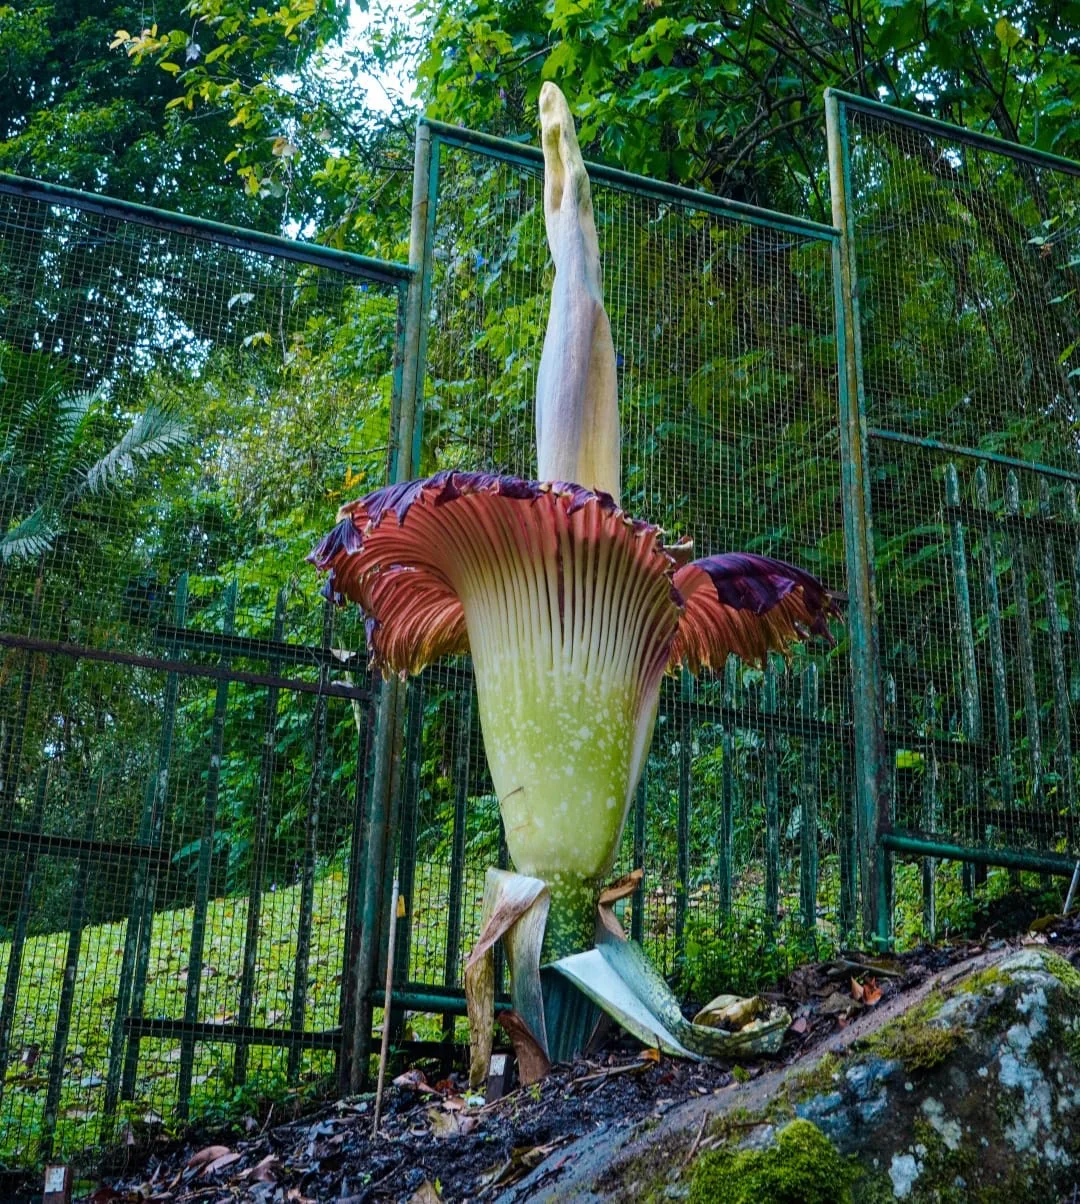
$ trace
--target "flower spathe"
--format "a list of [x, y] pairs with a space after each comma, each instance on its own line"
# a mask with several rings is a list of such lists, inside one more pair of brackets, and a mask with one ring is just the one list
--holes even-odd
[[509, 852], [519, 872], [546, 880], [550, 885], [555, 948], [582, 947], [601, 880], [609, 871], [649, 747], [664, 670], [722, 666], [730, 652], [753, 664], [809, 632], [828, 636], [825, 615], [836, 612], [833, 598], [812, 575], [778, 560], [738, 552], [689, 562], [690, 544], [663, 545], [661, 528], [626, 515], [609, 495], [566, 483], [540, 483], [482, 473], [444, 472], [427, 479], [388, 486], [342, 508], [338, 524], [311, 554], [312, 562], [329, 573], [325, 589], [337, 600], [352, 599], [366, 611], [372, 660], [386, 672], [415, 673], [444, 654], [472, 654], [485, 749], [503, 816]]

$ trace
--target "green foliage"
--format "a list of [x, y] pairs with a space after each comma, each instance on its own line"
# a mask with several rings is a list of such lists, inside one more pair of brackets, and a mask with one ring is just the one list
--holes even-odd
[[[0, 452], [0, 518], [9, 524], [0, 535], [0, 563], [15, 559], [39, 557], [50, 551], [71, 519], [71, 512], [86, 495], [100, 494], [126, 477], [135, 477], [150, 461], [176, 451], [188, 441], [187, 427], [175, 415], [151, 405], [135, 417], [111, 447], [101, 436], [102, 429], [122, 429], [129, 416], [109, 415], [101, 391], [67, 394], [54, 389], [24, 399], [9, 418]], [[13, 394], [4, 391], [3, 400], [8, 403]]]
[[[103, 1083], [108, 1069], [109, 1042], [115, 1013], [116, 965], [124, 934], [123, 924], [102, 924], [85, 927], [73, 1005], [76, 1022], [69, 1043], [57, 1134], [58, 1147], [81, 1149], [95, 1139], [115, 1138], [128, 1123], [136, 1134], [157, 1133], [175, 1103], [179, 1041], [144, 1043], [134, 1098], [124, 1103], [119, 1118], [112, 1122], [97, 1108], [86, 1108], [85, 1082]], [[197, 1045], [192, 1094], [192, 1114], [224, 1124], [264, 1114], [268, 1102], [301, 1100], [331, 1073], [333, 1056], [319, 1051], [305, 1054], [300, 1083], [286, 1084], [282, 1050], [255, 1045], [249, 1052], [247, 1083], [240, 1085], [232, 1081], [231, 1055], [224, 1059], [221, 1046]], [[328, 1029], [338, 1024], [346, 875], [337, 870], [323, 875], [315, 887], [307, 1017], [313, 1029]], [[159, 911], [153, 916], [145, 1011], [150, 1016], [175, 1015], [182, 1006], [188, 967], [185, 937], [190, 931], [193, 913], [189, 908]], [[30, 936], [23, 953], [29, 979], [23, 990], [21, 1031], [45, 1038], [55, 1030], [69, 934], [63, 929]], [[247, 904], [244, 898], [212, 899], [207, 916], [208, 941], [201, 970], [204, 982], [202, 1019], [226, 1019], [215, 1002], [214, 981], [227, 982], [240, 978], [245, 925], [233, 922], [234, 913], [243, 916]], [[6, 1163], [26, 1164], [35, 1157], [45, 1101], [45, 1061], [26, 1070], [13, 1060], [4, 1089], [17, 1123], [7, 1123], [0, 1138], [0, 1156]], [[288, 886], [264, 894], [260, 919], [260, 974], [273, 983], [290, 983], [296, 959], [300, 887]], [[258, 1026], [285, 1027], [289, 1012], [289, 994], [270, 990], [257, 999], [250, 1023]], [[0, 943], [0, 957], [6, 957], [11, 946]]]
[[828, 958], [832, 951], [832, 942], [827, 934], [804, 930], [798, 923], [788, 923], [783, 926], [771, 926], [748, 898], [741, 906], [735, 905], [729, 915], [712, 916], [707, 909], [693, 913], [687, 922], [685, 952], [679, 975], [680, 990], [691, 999], [704, 1002], [722, 993], [749, 995], [773, 986], [797, 965]]
[[703, 1156], [696, 1165], [689, 1195], [690, 1204], [760, 1204], [763, 1200], [781, 1204], [843, 1204], [852, 1200], [851, 1186], [859, 1173], [850, 1161], [841, 1157], [834, 1146], [814, 1124], [806, 1120], [794, 1120], [779, 1132], [775, 1146], [765, 1150], [752, 1149], [740, 1151], [726, 1147]]

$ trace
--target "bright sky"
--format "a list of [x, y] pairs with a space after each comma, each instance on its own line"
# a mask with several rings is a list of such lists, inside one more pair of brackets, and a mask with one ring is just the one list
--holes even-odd
[[[343, 75], [348, 72], [347, 58], [351, 48], [363, 46], [368, 38], [371, 27], [385, 24], [387, 18], [403, 21], [414, 31], [419, 29], [421, 23], [415, 13], [416, 0], [381, 0], [372, 4], [366, 13], [354, 0], [351, 6], [348, 31], [340, 47], [327, 55], [328, 62], [332, 70], [336, 69]], [[357, 78], [358, 86], [366, 86], [369, 106], [378, 111], [390, 111], [393, 99], [400, 99], [408, 103], [412, 101], [415, 83], [411, 75], [377, 75], [362, 73]]]

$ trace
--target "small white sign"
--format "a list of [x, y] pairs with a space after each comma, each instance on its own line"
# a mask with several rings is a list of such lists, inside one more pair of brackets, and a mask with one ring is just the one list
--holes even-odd
[[44, 1193], [63, 1193], [65, 1189], [66, 1167], [62, 1166], [50, 1166], [46, 1168], [44, 1187]]
[[493, 1054], [490, 1059], [490, 1064], [489, 1077], [496, 1077], [505, 1073], [507, 1054]]

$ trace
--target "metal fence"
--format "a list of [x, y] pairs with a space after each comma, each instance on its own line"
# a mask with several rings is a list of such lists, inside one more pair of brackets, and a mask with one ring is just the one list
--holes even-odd
[[358, 668], [334, 650], [363, 647], [355, 616], [329, 614], [302, 559], [348, 481], [384, 477], [389, 416], [400, 377], [400, 334], [409, 270], [7, 177], [0, 180], [0, 983], [0, 1161], [17, 1165], [122, 1137], [154, 1135], [165, 1118], [212, 1114], [237, 1100], [323, 1077], [333, 1068], [345, 1009], [355, 811], [366, 773], [368, 681], [362, 651]]
[[[0, 1136], [0, 1160], [18, 1164], [156, 1130], [164, 1119], [212, 1116], [334, 1076], [357, 1084], [367, 1067], [389, 923], [399, 924], [393, 1035], [449, 1057], [486, 866], [506, 860], [466, 661], [435, 666], [409, 684], [368, 678], [358, 615], [325, 609], [303, 557], [339, 502], [393, 478], [455, 466], [535, 475], [532, 402], [552, 279], [542, 220], [541, 154], [524, 145], [421, 122], [408, 269], [0, 176]], [[923, 856], [924, 923], [932, 929], [939, 857], [1061, 872], [1076, 854], [1073, 736], [1080, 554], [1074, 396], [1080, 337], [1072, 291], [1078, 254], [1077, 167], [835, 93], [827, 101], [836, 230], [598, 167], [590, 169], [618, 367], [626, 508], [709, 551], [750, 548], [798, 562], [851, 596], [838, 648], [804, 647], [758, 671], [734, 661], [709, 680], [670, 680], [618, 865], [646, 872], [622, 919], [683, 990], [747, 981], [851, 938], [890, 939], [894, 856]], [[405, 916], [388, 916], [392, 870], [400, 873]]]
[[[1080, 692], [1076, 653], [1080, 648], [1080, 516], [1077, 512], [1080, 325], [1076, 290], [1080, 277], [1080, 165], [841, 93], [828, 101], [835, 213], [849, 258], [853, 377], [858, 381], [869, 555], [876, 586], [876, 656], [866, 658], [875, 675], [867, 718], [880, 766], [874, 783], [880, 851], [930, 856], [924, 865], [925, 925], [934, 929], [935, 856], [948, 856], [971, 865], [996, 864], [1066, 874], [1079, 853], [1074, 721]], [[880, 940], [889, 939], [891, 874], [884, 858], [874, 926]]]
[[[833, 229], [590, 165], [608, 308], [617, 358], [623, 445], [623, 506], [676, 535], [690, 534], [700, 553], [745, 547], [808, 565], [837, 589], [845, 586], [838, 416], [840, 384]], [[691, 985], [784, 969], [815, 951], [817, 935], [835, 942], [856, 928], [856, 853], [847, 642], [834, 651], [800, 647], [790, 668], [778, 659], [765, 673], [733, 661], [712, 681], [667, 682], [647, 769], [625, 837], [619, 866], [645, 868], [644, 884], [623, 919], [664, 971]], [[421, 129], [415, 214], [420, 213], [425, 363], [413, 449], [416, 472], [476, 468], [536, 477], [532, 403], [552, 280], [543, 222], [542, 157], [536, 148], [425, 122]], [[434, 667], [409, 686], [403, 706], [404, 749], [399, 873], [411, 915], [400, 923], [398, 980], [412, 1001], [434, 995], [459, 1009], [462, 966], [477, 929], [484, 868], [507, 857], [482, 750], [468, 665]]]

